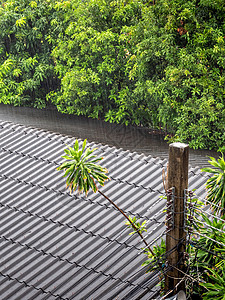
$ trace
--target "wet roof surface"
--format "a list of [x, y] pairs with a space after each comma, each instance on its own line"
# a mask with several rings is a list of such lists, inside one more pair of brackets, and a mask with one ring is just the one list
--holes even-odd
[[[87, 139], [92, 142], [105, 144], [126, 150], [134, 151], [140, 154], [150, 155], [153, 157], [159, 157], [162, 159], [167, 159], [168, 155], [168, 143], [164, 140], [164, 136], [157, 131], [141, 127], [128, 126], [108, 123], [100, 120], [79, 116], [62, 114], [54, 110], [44, 109], [39, 109], [24, 107], [16, 107], [0, 103], [0, 120], [5, 121], [10, 121], [16, 123], [52, 131], [83, 139]], [[209, 160], [208, 156], [212, 156], [218, 158], [219, 154], [215, 151], [190, 149], [190, 156], [189, 160], [191, 165], [194, 166], [204, 167], [209, 166], [208, 161]]]
[[[63, 161], [61, 157], [66, 145], [73, 145], [76, 139], [46, 131], [2, 121], [0, 125], [0, 193], [1, 197], [0, 206], [0, 280], [1, 300], [62, 299], [147, 299], [156, 298], [158, 277], [156, 273], [146, 273], [146, 268], [140, 266], [146, 258], [142, 252], [143, 245], [137, 235], [130, 235], [124, 224], [124, 217], [117, 211], [99, 194], [89, 193], [87, 197], [78, 194], [70, 195], [65, 187], [65, 180], [56, 169]], [[145, 239], [151, 245], [155, 244], [165, 234], [164, 215], [165, 201], [160, 196], [164, 193], [162, 181], [162, 169], [166, 167], [167, 159], [163, 160], [99, 144], [89, 143], [89, 147], [98, 147], [96, 154], [104, 157], [103, 164], [109, 171], [110, 179], [101, 190], [129, 215], [135, 215], [147, 221], [148, 234]], [[189, 189], [196, 189], [196, 194], [201, 197], [205, 196], [204, 184], [208, 177], [199, 172], [199, 168], [189, 168]]]

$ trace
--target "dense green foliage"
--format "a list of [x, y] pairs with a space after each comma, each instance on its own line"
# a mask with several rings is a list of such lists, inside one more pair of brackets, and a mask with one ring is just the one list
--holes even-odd
[[[130, 53], [130, 41], [131, 30], [137, 25], [142, 13], [142, 3], [135, 0], [130, 1], [126, 4], [122, 1], [110, 1], [98, 0], [96, 1], [87, 1], [83, 2], [71, 1], [65, 8], [64, 3], [58, 4], [56, 8], [65, 10], [65, 18], [64, 22], [65, 30], [59, 37], [53, 53], [56, 63], [56, 70], [58, 75], [61, 80], [61, 89], [58, 93], [53, 95], [53, 101], [57, 106], [60, 111], [65, 112], [85, 115], [96, 118], [100, 117], [113, 122], [122, 122], [126, 124], [133, 122], [135, 117], [134, 113], [138, 108], [132, 100], [132, 91], [134, 87], [134, 81], [130, 80], [128, 74], [128, 64]], [[140, 122], [137, 117], [136, 124]]]
[[150, 112], [153, 105], [158, 108], [156, 118], [165, 126], [175, 129], [176, 139], [190, 142], [190, 146], [208, 148], [222, 145], [224, 137], [224, 60], [225, 56], [224, 37], [225, 28], [224, 23], [225, 9], [222, 1], [188, 1], [184, 0], [168, 1], [157, 1], [157, 5], [146, 9], [143, 22], [138, 25], [143, 27], [140, 33], [137, 56], [137, 69], [143, 78], [138, 79], [145, 92], [146, 106], [151, 105]]
[[190, 274], [195, 280], [192, 287], [192, 293], [196, 293], [202, 295], [202, 300], [212, 299], [213, 295], [217, 299], [223, 299], [224, 295], [224, 283], [221, 286], [220, 283], [224, 282], [225, 277], [225, 267], [223, 259], [224, 258], [223, 254], [225, 250], [225, 223], [222, 219], [218, 220], [216, 216], [210, 221], [210, 217], [205, 214], [201, 214], [201, 216], [205, 222], [199, 224], [198, 231], [200, 235], [199, 239], [193, 238], [189, 251], [190, 255], [190, 263], [193, 265], [190, 269]]
[[160, 127], [174, 134], [173, 140], [186, 141], [194, 148], [220, 148], [225, 140], [225, 92], [224, 88], [225, 78], [225, 8], [223, 0], [159, 0], [155, 1], [119, 0], [55, 1], [51, 0], [29, 1], [16, 0], [18, 1], [1, 1], [0, 10], [0, 102], [18, 105], [29, 105], [40, 108], [45, 106], [48, 101], [54, 104], [60, 112], [100, 118], [110, 122]]
[[49, 0], [43, 1], [1, 1], [0, 10], [0, 101], [7, 104], [30, 106], [41, 108], [46, 106], [46, 94], [55, 89], [59, 81], [55, 75], [53, 60], [51, 56], [51, 45], [49, 41], [49, 34], [58, 31], [53, 21], [54, 9], [54, 1]]
[[202, 171], [207, 172], [213, 174], [213, 176], [208, 179], [206, 187], [207, 187], [208, 193], [208, 201], [212, 203], [211, 205], [214, 211], [223, 215], [225, 215], [225, 163], [224, 158], [222, 153], [222, 157], [218, 158], [218, 162], [215, 158], [211, 157], [211, 161], [208, 162], [215, 168], [203, 168]]

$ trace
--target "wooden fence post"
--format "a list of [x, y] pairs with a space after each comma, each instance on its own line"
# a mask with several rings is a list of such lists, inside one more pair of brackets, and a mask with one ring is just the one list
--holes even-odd
[[[166, 251], [171, 251], [167, 258], [168, 264], [169, 269], [166, 275], [165, 282], [165, 292], [172, 291], [171, 295], [174, 294], [178, 291], [184, 289], [184, 281], [179, 284], [179, 283], [184, 276], [182, 272], [178, 271], [178, 269], [185, 272], [182, 256], [185, 251], [186, 233], [184, 229], [184, 220], [185, 216], [184, 211], [185, 210], [184, 203], [184, 195], [185, 191], [188, 187], [188, 170], [189, 148], [188, 144], [178, 143], [174, 143], [169, 145], [169, 158], [167, 180], [167, 186], [169, 191], [169, 195], [167, 197], [167, 208], [168, 206], [167, 216], [171, 217], [170, 221], [167, 223], [168, 227], [168, 232], [166, 236]], [[175, 248], [175, 251], [171, 250]], [[173, 289], [176, 287], [176, 290]], [[171, 266], [175, 266], [174, 268]]]

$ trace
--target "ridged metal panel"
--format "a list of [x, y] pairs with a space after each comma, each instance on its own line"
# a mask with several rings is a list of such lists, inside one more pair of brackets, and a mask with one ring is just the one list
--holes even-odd
[[[73, 145], [75, 139], [7, 122], [1, 122], [0, 133], [1, 150], [0, 155], [0, 193], [1, 197], [0, 206], [0, 250], [1, 254], [0, 289], [3, 293], [1, 300], [24, 299], [24, 300], [41, 299], [150, 299], [157, 289], [157, 276], [145, 273], [146, 269], [140, 265], [146, 258], [141, 254], [143, 245], [136, 235], [129, 236], [124, 224], [124, 217], [99, 194], [89, 193], [87, 197], [78, 194], [70, 195], [65, 187], [65, 180], [56, 169], [63, 160], [61, 156], [66, 145]], [[164, 225], [165, 215], [163, 211], [165, 207], [165, 199], [160, 198], [164, 193], [162, 181], [162, 169], [166, 167], [166, 160], [155, 159], [113, 147], [90, 143], [89, 147], [98, 147], [96, 154], [104, 157], [102, 164], [108, 168], [111, 179], [101, 189], [128, 214], [139, 216], [148, 221], [147, 226], [149, 234], [145, 236], [148, 243], [159, 240], [165, 229]], [[190, 189], [195, 188], [203, 197], [205, 192], [201, 185], [208, 179], [198, 173], [198, 169], [190, 169]]]

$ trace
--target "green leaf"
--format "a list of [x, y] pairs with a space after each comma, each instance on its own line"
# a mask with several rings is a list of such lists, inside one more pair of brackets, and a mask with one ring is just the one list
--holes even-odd
[[72, 159], [74, 158], [70, 156], [62, 156], [62, 158], [71, 160]]
[[82, 146], [82, 153], [83, 153], [86, 146], [87, 140], [85, 139]]
[[79, 145], [78, 140], [76, 140], [74, 146], [74, 150], [77, 152], [79, 149]]
[[26, 22], [26, 17], [21, 17], [20, 19], [16, 20], [16, 26], [20, 27], [25, 26]]

